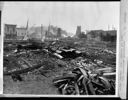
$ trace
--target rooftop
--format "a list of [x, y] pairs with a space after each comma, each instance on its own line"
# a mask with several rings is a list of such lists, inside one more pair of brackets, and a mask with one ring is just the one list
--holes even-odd
[[5, 24], [5, 26], [16, 26], [18, 25], [12, 24]]

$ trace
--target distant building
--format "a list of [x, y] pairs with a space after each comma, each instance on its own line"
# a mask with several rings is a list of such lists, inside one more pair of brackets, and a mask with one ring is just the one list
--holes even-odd
[[17, 39], [16, 28], [17, 25], [9, 24], [5, 24], [4, 27], [4, 38], [7, 40], [12, 40]]
[[61, 32], [62, 31], [61, 28], [58, 28], [57, 33], [57, 37], [60, 38], [61, 38], [62, 35]]
[[[92, 31], [88, 31], [86, 35], [87, 35], [87, 39], [90, 40], [94, 40], [101, 41], [100, 35], [103, 33], [103, 30], [90, 30]], [[104, 35], [106, 35], [105, 32]]]
[[115, 30], [106, 30], [108, 31], [100, 30], [90, 30], [92, 31], [88, 31], [88, 33], [86, 35], [88, 40], [92, 40], [101, 41], [114, 41], [112, 42], [116, 41], [117, 31]]
[[45, 40], [58, 40], [58, 37], [50, 32], [48, 31], [46, 31], [45, 38]]
[[27, 30], [26, 28], [16, 28], [17, 38], [19, 40], [23, 40], [26, 34]]
[[34, 39], [35, 38], [36, 39], [40, 39], [41, 41], [48, 40], [56, 40], [66, 37], [68, 33], [64, 30], [61, 30], [63, 29], [56, 27], [58, 26], [49, 25], [48, 27], [44, 26], [31, 27], [29, 30], [29, 38]]
[[61, 28], [56, 28], [57, 30], [54, 29], [53, 26], [51, 26], [49, 25], [48, 29], [45, 34], [45, 40], [59, 40], [61, 37]]
[[81, 26], [77, 26], [75, 37], [78, 38], [81, 33]]
[[77, 38], [84, 38], [85, 40], [86, 36], [86, 35], [84, 31], [81, 31], [81, 26], [77, 26], [76, 34], [72, 37]]

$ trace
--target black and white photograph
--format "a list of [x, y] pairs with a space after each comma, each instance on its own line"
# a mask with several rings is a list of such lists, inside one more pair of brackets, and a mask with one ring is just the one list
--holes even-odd
[[3, 45], [3, 94], [9, 94], [42, 95], [73, 96], [77, 95], [84, 96], [90, 95], [101, 96], [107, 95], [114, 96], [118, 94], [117, 72], [118, 68], [117, 61], [117, 44], [119, 32], [120, 3], [121, 2], [56, 2], [23, 2], [4, 2], [4, 6], [2, 11]]

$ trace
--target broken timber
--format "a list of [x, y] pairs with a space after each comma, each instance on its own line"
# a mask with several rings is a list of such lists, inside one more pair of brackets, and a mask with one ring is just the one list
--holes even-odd
[[37, 65], [36, 65], [32, 67], [29, 67], [24, 69], [11, 72], [4, 72], [4, 76], [5, 75], [18, 74], [26, 73], [30, 71], [34, 71], [32, 70], [39, 68], [43, 65], [42, 63]]

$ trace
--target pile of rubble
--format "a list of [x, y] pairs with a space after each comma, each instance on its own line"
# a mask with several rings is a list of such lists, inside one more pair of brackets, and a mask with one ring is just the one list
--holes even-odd
[[78, 49], [75, 47], [73, 48], [65, 43], [57, 41], [58, 42], [53, 42], [45, 44], [40, 45], [30, 44], [32, 43], [16, 45], [12, 46], [15, 47], [9, 51], [9, 49], [4, 52], [4, 75], [9, 75], [11, 76], [13, 80], [19, 79], [19, 80], [23, 81], [21, 76], [20, 75], [25, 73], [30, 74], [30, 73], [34, 75], [42, 75], [47, 77], [46, 73], [54, 72], [56, 73], [57, 68], [61, 68], [63, 69], [63, 73], [58, 77], [53, 80], [54, 85], [58, 87], [59, 91], [63, 94], [78, 94], [82, 95], [86, 94], [90, 95], [101, 94], [114, 94], [115, 92], [115, 79], [116, 65], [115, 63], [116, 53], [110, 50], [106, 49], [86, 47], [82, 47]]
[[[105, 72], [103, 72], [103, 70], [98, 70], [92, 73], [93, 72], [86, 67], [82, 65], [78, 65], [80, 66], [75, 68], [74, 69], [66, 74], [63, 74], [63, 77], [62, 75], [57, 77], [53, 80], [53, 84], [57, 87], [59, 92], [64, 95], [114, 95], [115, 93], [115, 83], [114, 79], [105, 78]], [[109, 76], [111, 76], [110, 73]], [[105, 71], [107, 69], [104, 70]], [[115, 74], [114, 75], [115, 77]]]

